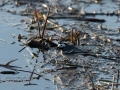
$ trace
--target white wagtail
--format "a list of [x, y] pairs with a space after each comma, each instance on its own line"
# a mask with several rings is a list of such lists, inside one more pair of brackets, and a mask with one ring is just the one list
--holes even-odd
[[85, 56], [90, 55], [94, 55], [92, 56], [96, 55], [92, 52], [90, 51], [84, 51], [72, 45], [70, 45], [66, 43], [62, 43], [58, 44], [58, 49], [61, 50], [61, 54], [63, 57], [67, 57], [69, 59], [77, 57], [79, 55], [83, 55]]

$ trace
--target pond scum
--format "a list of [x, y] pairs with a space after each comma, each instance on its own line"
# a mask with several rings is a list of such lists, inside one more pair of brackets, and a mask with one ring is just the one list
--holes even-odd
[[[56, 86], [56, 90], [110, 90], [108, 89], [115, 90], [120, 90], [119, 83], [119, 73], [120, 75], [119, 69], [120, 63], [119, 65], [120, 52], [119, 44], [116, 44], [120, 41], [119, 37], [118, 39], [109, 38], [109, 34], [115, 36], [119, 35], [119, 28], [116, 30], [112, 30], [111, 28], [103, 27], [103, 26], [106, 21], [105, 19], [100, 19], [94, 17], [99, 15], [104, 16], [114, 16], [118, 17], [119, 22], [119, 10], [114, 12], [95, 12], [91, 13], [89, 12], [85, 12], [81, 6], [76, 4], [81, 3], [87, 6], [95, 3], [100, 4], [105, 4], [105, 0], [68, 0], [68, 1], [67, 6], [63, 3], [67, 1], [61, 0], [50, 1], [44, 0], [30, 0], [18, 0], [10, 1], [4, 0], [6, 1], [1, 1], [1, 6], [8, 4], [13, 4], [17, 7], [26, 6], [24, 10], [22, 10], [18, 13], [13, 10], [5, 10], [8, 12], [18, 15], [26, 16], [29, 17], [25, 20], [21, 20], [24, 24], [29, 23], [28, 27], [26, 27], [30, 29], [24, 31], [29, 33], [28, 35], [24, 35], [18, 34], [18, 41], [23, 44], [23, 48], [18, 52], [22, 52], [23, 50], [27, 50], [31, 56], [24, 54], [24, 56], [28, 63], [30, 67], [32, 62], [29, 57], [35, 60], [34, 65], [31, 71], [20, 70], [20, 67], [9, 65], [16, 60], [11, 61], [6, 64], [0, 64], [0, 66], [13, 70], [11, 71], [1, 71], [0, 74], [16, 74], [21, 71], [22, 72], [26, 72], [30, 73], [29, 79], [27, 85], [38, 85], [31, 82], [34, 79], [38, 79], [38, 80], [46, 74], [51, 74], [54, 76], [53, 81]], [[58, 42], [64, 42], [68, 44], [78, 48], [82, 50], [90, 53], [79, 54], [78, 56], [69, 59], [61, 54], [61, 53], [58, 49]], [[119, 1], [115, 0], [110, 0], [111, 2], [118, 3], [119, 6]], [[69, 23], [75, 21], [74, 25]], [[64, 21], [69, 21], [65, 24]], [[88, 18], [91, 16], [95, 18]], [[32, 76], [36, 75], [36, 77]]]

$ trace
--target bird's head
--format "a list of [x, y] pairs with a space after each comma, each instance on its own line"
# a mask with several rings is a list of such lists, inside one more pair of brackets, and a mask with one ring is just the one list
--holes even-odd
[[66, 47], [66, 44], [65, 43], [61, 43], [59, 44], [58, 45], [58, 49], [62, 49]]

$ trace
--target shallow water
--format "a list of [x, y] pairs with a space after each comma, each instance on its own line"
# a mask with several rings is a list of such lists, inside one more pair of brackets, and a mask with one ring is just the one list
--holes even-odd
[[[27, 62], [25, 58], [24, 59], [24, 54], [28, 54], [29, 56], [29, 53], [25, 50], [22, 51], [24, 52], [20, 52], [18, 51], [24, 47], [19, 46], [20, 42], [19, 43], [17, 38], [18, 34], [24, 34], [26, 33], [22, 31], [17, 28], [23, 28], [23, 24], [19, 22], [21, 21], [19, 20], [26, 18], [21, 16], [15, 15], [13, 15], [3, 11], [0, 11], [0, 40], [1, 40], [0, 43], [0, 58], [1, 62], [0, 62], [1, 64], [5, 64], [11, 60], [17, 59], [19, 59], [11, 64], [11, 65], [20, 66], [22, 70], [26, 70], [31, 71], [30, 67], [25, 67], [27, 66]], [[1, 82], [0, 86], [2, 90], [7, 90], [7, 89], [11, 90], [15, 89], [19, 90], [23, 89], [21, 90], [34, 90], [32, 89], [37, 90], [39, 89], [44, 90], [53, 90], [56, 88], [53, 85], [52, 81], [48, 81], [43, 78], [42, 77], [39, 81], [37, 80], [36, 80], [32, 83], [35, 83], [39, 85], [29, 86], [24, 86], [25, 83], [29, 83], [28, 82], [24, 82], [24, 80], [28, 80], [29, 78], [30, 73], [24, 73], [21, 72], [15, 75], [1, 75], [0, 78], [1, 81], [6, 81], [2, 83]], [[7, 80], [23, 80], [23, 82], [14, 82], [10, 81], [10, 82]], [[1, 71], [8, 70], [10, 69], [6, 69], [1, 67], [0, 70]], [[20, 24], [17, 26], [11, 26], [14, 24]], [[49, 75], [49, 77], [46, 77], [52, 80], [51, 78], [52, 76]], [[10, 44], [13, 42], [15, 42], [14, 44]]]

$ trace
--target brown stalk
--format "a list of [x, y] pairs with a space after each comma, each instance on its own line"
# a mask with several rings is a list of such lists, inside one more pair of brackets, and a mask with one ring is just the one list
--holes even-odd
[[50, 7], [46, 8], [48, 9], [48, 13], [46, 18], [45, 21], [43, 28], [42, 36], [42, 40], [43, 38], [45, 33], [47, 22], [50, 12]]
[[73, 27], [72, 30], [71, 35], [72, 41], [73, 44], [73, 37], [74, 39], [73, 34]]
[[38, 27], [39, 37], [41, 37], [40, 30], [40, 24], [38, 16], [36, 9], [35, 7], [34, 9], [34, 13], [38, 23]]
[[39, 37], [41, 37], [40, 30], [40, 24], [38, 19], [38, 27]]

